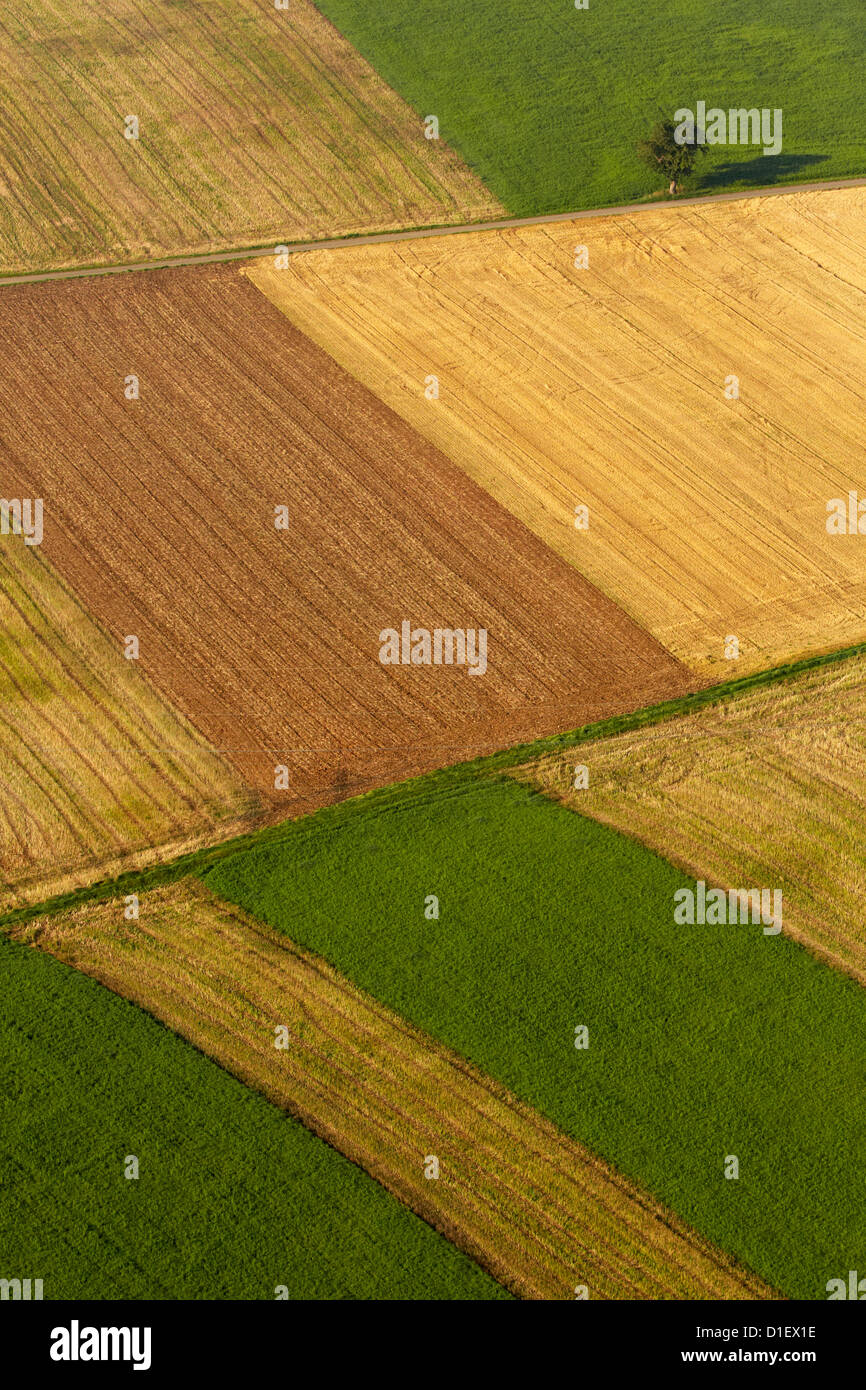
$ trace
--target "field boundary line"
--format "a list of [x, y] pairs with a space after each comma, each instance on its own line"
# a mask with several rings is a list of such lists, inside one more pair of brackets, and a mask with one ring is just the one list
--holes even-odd
[[491, 754], [434, 770], [352, 796], [299, 817], [285, 819], [168, 861], [99, 881], [61, 895], [0, 913], [0, 931], [42, 916], [51, 915], [87, 901], [143, 892], [188, 876], [201, 876], [220, 860], [254, 845], [278, 840], [325, 814], [332, 818], [366, 800], [371, 809], [413, 789], [421, 793], [448, 786], [457, 791], [484, 776], [500, 774], [523, 763], [599, 739], [605, 739], [677, 718], [716, 704], [721, 704], [755, 690], [788, 681], [814, 670], [866, 655], [866, 641], [855, 645], [809, 657], [696, 690], [690, 694], [527, 743], [514, 745]]
[[302, 242], [281, 241], [230, 250], [169, 257], [139, 262], [120, 263], [11, 274], [0, 272], [0, 287], [215, 264], [244, 260], [264, 259], [275, 255], [275, 245], [286, 246], [292, 255], [321, 250], [339, 250], [362, 246], [490, 231], [507, 230], [605, 217], [629, 216], [661, 207], [684, 207], [771, 197], [800, 192], [832, 191], [866, 186], [866, 176], [849, 179], [778, 185], [716, 194], [698, 194], [683, 198], [665, 196], [635, 203], [462, 224], [434, 224], [388, 232], [361, 233], [356, 235]]
[[[665, 1204], [489, 1074], [283, 932], [217, 895], [203, 881], [187, 881], [156, 891], [146, 929], [117, 932], [112, 904], [90, 905], [86, 913], [21, 928], [16, 939], [56, 957], [147, 1012], [354, 1161], [519, 1298], [568, 1298], [572, 1293], [569, 1250], [609, 1286], [599, 1297], [782, 1297], [750, 1269], [678, 1217]], [[425, 1181], [411, 1155], [432, 1128], [444, 1134], [451, 1180], [465, 1189], [456, 1205]], [[272, 1018], [285, 1019], [294, 1039], [291, 1054], [278, 1064], [269, 1033], [252, 1042], [247, 1031]], [[214, 1020], [225, 1025], [217, 1041], [210, 1030]], [[584, 1227], [575, 1243], [574, 1222]]]

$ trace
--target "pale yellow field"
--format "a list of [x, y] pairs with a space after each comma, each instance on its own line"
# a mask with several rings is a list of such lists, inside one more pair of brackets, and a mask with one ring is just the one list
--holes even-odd
[[[778, 685], [660, 725], [586, 744], [518, 771], [573, 808], [642, 841], [695, 876], [722, 888], [779, 887], [783, 894], [783, 930], [866, 984], [866, 863], [866, 657], [855, 657]], [[589, 787], [574, 792], [572, 771], [577, 762], [589, 768]]]
[[[7, 273], [304, 240], [363, 231], [484, 219], [502, 208], [445, 142], [424, 139], [423, 117], [399, 98], [308, 0], [293, 0], [280, 12], [271, 0], [112, 0], [3, 0], [0, 19], [0, 272]], [[128, 115], [138, 116], [138, 140], [124, 137]]]
[[[709, 206], [659, 207], [631, 215], [297, 256], [287, 271], [253, 267], [248, 275], [288, 316], [696, 671], [718, 679], [866, 638], [866, 536], [827, 534], [827, 501], [866, 492], [866, 189], [791, 194]], [[589, 531], [574, 529], [577, 505], [589, 507]], [[574, 268], [576, 246], [588, 247], [589, 268]], [[739, 660], [725, 659], [727, 637], [739, 638]], [[424, 382], [438, 376], [440, 399], [427, 400]], [[725, 399], [730, 376], [739, 377], [740, 399]]]
[[[296, 1116], [366, 1170], [523, 1298], [574, 1299], [577, 1284], [587, 1284], [590, 1298], [773, 1298], [773, 1292], [691, 1231], [661, 1206], [484, 1075], [359, 990], [320, 959], [240, 911], [221, 903], [196, 879], [144, 894], [138, 921], [126, 921], [122, 901], [86, 904], [16, 929], [16, 939], [31, 942], [97, 979], [145, 1009], [244, 1081]], [[439, 1178], [424, 1177], [427, 1156], [439, 1159]], [[275, 1047], [275, 1027], [286, 1027], [288, 1047]]]
[[0, 909], [26, 904], [145, 863], [171, 858], [210, 839], [225, 838], [252, 825], [258, 817], [258, 800], [188, 723], [152, 689], [117, 644], [102, 632], [34, 547], [27, 547], [19, 534], [0, 538]]

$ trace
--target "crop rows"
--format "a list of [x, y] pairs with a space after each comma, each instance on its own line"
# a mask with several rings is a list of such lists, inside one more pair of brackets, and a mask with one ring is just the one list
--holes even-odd
[[[737, 673], [862, 640], [866, 634], [866, 586], [856, 538], [828, 532], [828, 503], [850, 493], [865, 499], [859, 466], [866, 413], [866, 272], [862, 237], [866, 189], [788, 195], [706, 208], [656, 209], [634, 216], [304, 255], [282, 272], [258, 264], [248, 275], [300, 327], [682, 660], [707, 679], [730, 676], [728, 637], [738, 638]], [[440, 380], [439, 400], [427, 400], [423, 383], [430, 373]], [[587, 267], [575, 266], [578, 246], [587, 248]]]
[[[0, 19], [0, 268], [4, 273], [201, 252], [434, 222], [462, 222], [497, 214], [499, 204], [444, 143], [425, 140], [422, 120], [385, 84], [308, 0], [292, 0], [288, 12], [278, 12], [270, 0], [153, 0], [145, 6], [126, 0], [98, 6], [79, 0], [9, 0]], [[138, 119], [138, 139], [125, 136], [128, 115]]]
[[[374, 1176], [521, 1297], [569, 1299], [576, 1283], [590, 1283], [597, 1298], [767, 1297], [771, 1292], [690, 1232], [654, 1202], [513, 1097], [359, 990], [322, 961], [249, 917], [216, 901], [195, 879], [144, 896], [137, 922], [123, 921], [118, 900], [28, 923], [18, 934], [135, 1002], [243, 1080], [295, 1115]], [[427, 1177], [424, 1168], [431, 1157], [439, 1164], [438, 1177]], [[284, 1047], [274, 1045], [279, 1027], [285, 1028]]]
[[866, 833], [866, 661], [862, 655], [841, 666], [804, 675], [781, 688], [759, 691], [726, 705], [580, 747], [580, 760], [588, 769], [588, 787], [573, 791], [573, 757], [545, 756], [519, 772], [574, 809], [633, 836], [693, 874], [717, 885], [774, 884], [783, 894], [783, 929], [866, 984], [866, 930], [861, 913], [866, 881], [861, 849]]
[[[45, 500], [45, 552], [117, 641], [138, 636], [141, 669], [278, 812], [298, 811], [364, 787], [687, 690], [693, 679], [662, 648], [296, 330], [248, 282], [232, 271], [182, 270], [55, 288], [48, 306], [40, 285], [5, 290], [15, 311], [0, 380], [8, 404], [2, 430], [10, 450], [8, 487]], [[464, 666], [382, 665], [379, 633], [407, 622], [418, 627], [489, 631], [488, 671], [474, 678]], [[140, 400], [126, 400], [123, 383], [133, 365], [140, 382]], [[288, 768], [288, 787], [276, 787], [278, 767]], [[278, 507], [286, 508], [287, 530], [275, 527]], [[27, 380], [43, 382], [37, 397], [27, 395]]]
[[205, 839], [226, 837], [255, 822], [256, 800], [186, 721], [176, 714], [121, 655], [35, 548], [26, 546], [22, 536], [11, 535], [0, 540], [0, 904], [5, 907], [42, 898], [96, 878], [192, 850]]

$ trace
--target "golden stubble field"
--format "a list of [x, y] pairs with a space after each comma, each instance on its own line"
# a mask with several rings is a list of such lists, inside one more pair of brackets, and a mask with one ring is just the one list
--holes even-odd
[[168, 705], [95, 622], [35, 548], [26, 546], [20, 534], [0, 538], [0, 909], [33, 902], [98, 878], [173, 856], [250, 827], [258, 818], [259, 801], [182, 716]]
[[[579, 746], [568, 754], [543, 759], [519, 771], [572, 808], [639, 839], [698, 878], [723, 888], [772, 887], [783, 889], [783, 930], [828, 961], [866, 982], [866, 926], [862, 917], [866, 885], [863, 846], [866, 841], [866, 657], [855, 657], [760, 691], [651, 727]], [[573, 791], [573, 766], [579, 763], [588, 767], [589, 786]]]
[[[146, 6], [133, 0], [6, 0], [0, 16], [0, 271], [6, 273], [190, 253], [407, 226], [478, 220], [502, 212], [498, 202], [444, 142], [424, 139], [423, 118], [398, 97], [308, 0], [292, 0], [287, 10], [277, 11], [272, 0], [149, 0]], [[138, 140], [125, 138], [126, 117], [138, 116]]]
[[[588, 1284], [591, 1298], [768, 1298], [774, 1293], [636, 1187], [504, 1089], [347, 981], [320, 958], [218, 899], [194, 879], [143, 895], [138, 922], [125, 920], [121, 901], [93, 903], [29, 923], [15, 932], [16, 938], [37, 945], [136, 1003], [342, 1151], [522, 1297], [570, 1299], [578, 1282]], [[439, 1159], [439, 1178], [424, 1176], [429, 1156]], [[276, 1048], [278, 1026], [285, 1027], [284, 1047]]]
[[[142, 672], [279, 815], [294, 814], [412, 774], [688, 692], [695, 678], [610, 601], [303, 335], [231, 266], [189, 268], [5, 288], [6, 350], [0, 357], [4, 486], [11, 497], [44, 498], [44, 555], [117, 644], [136, 634]], [[459, 663], [383, 663], [381, 632], [412, 630], [489, 632], [486, 671], [476, 679]], [[130, 370], [139, 377], [140, 397], [127, 400], [123, 381]]]
[[[827, 534], [827, 502], [866, 494], [866, 189], [791, 194], [717, 205], [653, 208], [639, 214], [295, 256], [283, 272], [264, 262], [245, 273], [299, 326], [693, 669], [716, 680], [866, 638], [866, 536]], [[588, 530], [575, 529], [578, 506], [588, 507]], [[739, 659], [725, 657], [727, 638], [738, 638]], [[575, 268], [577, 246], [587, 247], [588, 268]]]

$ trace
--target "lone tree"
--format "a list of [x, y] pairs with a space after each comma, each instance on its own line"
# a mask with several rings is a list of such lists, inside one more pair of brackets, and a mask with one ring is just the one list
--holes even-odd
[[642, 160], [654, 169], [660, 169], [669, 180], [669, 193], [674, 196], [678, 191], [678, 185], [691, 173], [698, 152], [705, 153], [704, 146], [693, 143], [678, 143], [675, 138], [677, 127], [673, 120], [663, 114], [648, 138], [639, 142], [638, 152]]

